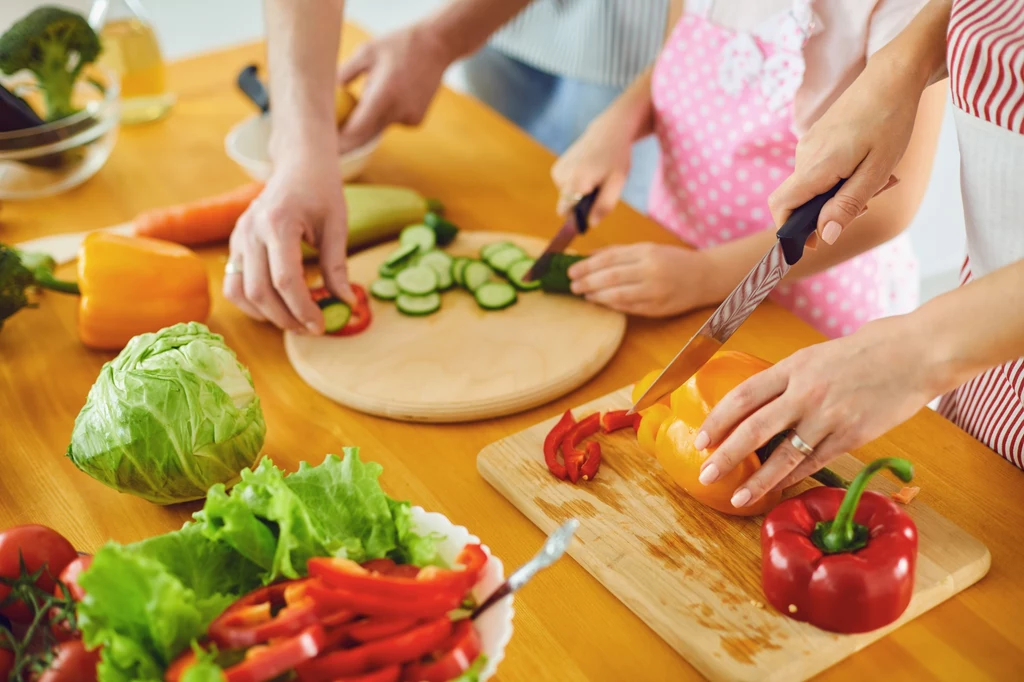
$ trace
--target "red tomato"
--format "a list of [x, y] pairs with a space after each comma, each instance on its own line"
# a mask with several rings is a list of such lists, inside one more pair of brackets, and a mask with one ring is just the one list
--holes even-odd
[[0, 648], [0, 681], [6, 682], [14, 665], [14, 654], [6, 649]]
[[[15, 579], [20, 575], [20, 565], [22, 557], [28, 571], [33, 573], [46, 566], [37, 583], [40, 588], [48, 592], [53, 592], [56, 578], [64, 568], [78, 557], [78, 553], [66, 539], [54, 530], [41, 525], [24, 525], [14, 527], [0, 533], [0, 578]], [[19, 600], [3, 608], [0, 612], [15, 622], [24, 623], [30, 622], [33, 614], [25, 603]], [[0, 584], [0, 602], [8, 596], [10, 588]]]
[[100, 654], [99, 649], [88, 651], [80, 640], [71, 640], [57, 645], [53, 662], [34, 682], [97, 682], [96, 667], [100, 660]]
[[[64, 568], [59, 577], [59, 582], [67, 586], [70, 592], [71, 596], [76, 602], [81, 601], [85, 593], [78, 583], [78, 579], [81, 573], [88, 569], [91, 565], [93, 558], [91, 555], [79, 555], [70, 563]], [[62, 599], [64, 598], [64, 593], [57, 584], [54, 589], [55, 596]]]

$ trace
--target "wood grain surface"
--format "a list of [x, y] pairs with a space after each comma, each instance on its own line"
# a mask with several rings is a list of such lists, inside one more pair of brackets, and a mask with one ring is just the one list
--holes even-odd
[[[990, 568], [990, 553], [982, 543], [926, 505], [926, 497], [906, 506], [919, 531], [919, 547], [914, 596], [906, 611], [894, 624], [868, 633], [839, 636], [789, 618], [767, 605], [760, 584], [760, 518], [729, 517], [700, 504], [676, 485], [654, 457], [642, 451], [631, 429], [597, 437], [602, 446], [602, 463], [596, 479], [574, 485], [551, 476], [543, 460], [543, 438], [558, 419], [551, 419], [485, 447], [476, 460], [481, 475], [545, 532], [550, 532], [571, 517], [582, 522], [570, 554], [667, 642], [712, 681], [802, 681], [836, 663], [981, 579]], [[575, 416], [631, 407], [630, 389], [622, 389], [574, 410]], [[852, 478], [862, 465], [856, 458], [846, 454], [829, 465], [843, 477]], [[869, 487], [889, 494], [900, 487], [877, 475]], [[793, 495], [810, 486], [805, 483], [786, 492]]]
[[[618, 349], [626, 329], [625, 316], [569, 296], [545, 294], [539, 291], [521, 292], [515, 305], [500, 311], [482, 311], [471, 294], [457, 287], [442, 294], [442, 310], [425, 317], [410, 317], [399, 313], [394, 303], [371, 299], [373, 322], [365, 332], [351, 337], [311, 336], [286, 332], [285, 349], [295, 371], [314, 389], [341, 404], [366, 413], [404, 421], [462, 422], [508, 415], [543, 404], [580, 386], [603, 368]], [[452, 256], [479, 257], [479, 249], [490, 242], [513, 241], [535, 258], [546, 246], [540, 239], [515, 234], [465, 231], [445, 250]], [[350, 260], [350, 277], [368, 287], [377, 276], [378, 265], [395, 249], [395, 241], [362, 252]]]
[[[474, 457], [488, 444], [636, 381], [653, 367], [666, 364], [707, 318], [708, 309], [670, 320], [631, 319], [621, 348], [605, 369], [577, 390], [545, 406], [503, 418], [465, 424], [428, 426], [386, 420], [352, 411], [314, 392], [290, 367], [279, 330], [249, 320], [219, 294], [227, 248], [202, 249], [216, 294], [208, 325], [223, 336], [251, 371], [269, 425], [265, 452], [290, 469], [347, 445], [360, 446], [364, 457], [384, 465], [383, 484], [392, 495], [440, 512], [480, 537], [510, 567], [526, 561], [543, 542], [543, 533], [477, 473]], [[924, 502], [983, 542], [992, 551], [992, 569], [983, 580], [821, 674], [823, 680], [1016, 680], [1024, 669], [1023, 580], [1024, 474], [939, 416], [927, 410], [854, 454], [859, 459], [911, 455]], [[72, 297], [46, 293], [38, 309], [21, 311], [0, 329], [0, 528], [31, 521], [55, 527], [85, 551], [112, 539], [126, 543], [179, 527], [196, 506], [161, 507], [112, 491], [77, 471], [64, 455], [75, 418], [101, 366], [113, 355], [88, 351], [79, 343], [75, 330], [76, 302]], [[0, 240], [11, 244], [36, 237], [119, 224], [147, 208], [203, 198], [249, 181], [223, 153], [224, 137], [233, 124], [251, 114], [251, 106], [233, 85], [237, 72], [251, 62], [263, 63], [264, 47], [256, 43], [170, 65], [169, 81], [179, 100], [169, 117], [157, 123], [123, 129], [108, 164], [88, 183], [57, 198], [23, 203], [5, 202], [0, 209]], [[510, 124], [470, 98], [442, 90], [421, 127], [389, 129], [364, 176], [364, 181], [405, 185], [443, 201], [453, 222], [550, 239], [557, 195], [548, 175], [554, 156]], [[702, 675], [576, 561], [567, 559], [537, 576], [516, 598], [516, 631], [498, 675], [502, 682], [695, 680]], [[735, 335], [728, 345], [774, 362], [823, 337], [782, 308], [766, 302]], [[609, 244], [640, 241], [679, 244], [667, 231], [622, 204], [573, 246], [586, 253]], [[349, 28], [343, 41], [352, 50], [363, 37]], [[73, 266], [60, 271], [74, 277]]]

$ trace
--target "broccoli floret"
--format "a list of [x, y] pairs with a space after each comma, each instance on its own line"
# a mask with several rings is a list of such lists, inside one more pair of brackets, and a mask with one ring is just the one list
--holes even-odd
[[31, 287], [40, 287], [71, 294], [79, 294], [77, 283], [57, 279], [52, 273], [57, 263], [46, 254], [24, 253], [0, 243], [0, 328], [6, 319], [26, 307], [35, 307], [26, 297], [26, 290]]
[[83, 68], [96, 60], [101, 50], [100, 39], [82, 15], [58, 7], [44, 6], [33, 11], [13, 25], [0, 39], [0, 71], [10, 75], [23, 70], [32, 71], [44, 96], [47, 120], [53, 121], [71, 115], [77, 111], [72, 103], [73, 87]]

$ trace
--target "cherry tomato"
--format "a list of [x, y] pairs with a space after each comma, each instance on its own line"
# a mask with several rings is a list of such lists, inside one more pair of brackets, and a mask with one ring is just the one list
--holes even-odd
[[[67, 586], [72, 598], [77, 602], [82, 600], [85, 594], [84, 591], [78, 583], [78, 579], [81, 574], [90, 567], [93, 559], [92, 555], [79, 555], [61, 571], [59, 578], [59, 582]], [[59, 598], [64, 598], [64, 594], [59, 585], [55, 585], [54, 594]]]
[[[38, 587], [48, 592], [53, 592], [56, 578], [64, 568], [78, 557], [78, 553], [66, 539], [54, 530], [41, 525], [24, 525], [14, 527], [0, 533], [0, 577], [11, 579], [19, 577], [22, 557], [28, 571], [32, 573], [46, 567], [37, 582]], [[30, 622], [33, 615], [28, 605], [19, 600], [0, 609], [0, 613], [6, 616], [15, 622], [24, 623]], [[10, 587], [0, 585], [0, 603], [10, 594]]]
[[80, 640], [72, 640], [58, 644], [55, 651], [55, 658], [49, 667], [37, 678], [34, 682], [97, 682], [96, 667], [100, 660], [100, 653], [99, 649], [88, 651]]
[[14, 665], [14, 654], [6, 649], [0, 647], [0, 681], [6, 682]]

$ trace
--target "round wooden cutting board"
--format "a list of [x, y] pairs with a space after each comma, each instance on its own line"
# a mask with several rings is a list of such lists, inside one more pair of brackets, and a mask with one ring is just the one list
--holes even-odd
[[[612, 357], [622, 341], [626, 326], [625, 316], [567, 295], [551, 295], [538, 291], [520, 292], [518, 303], [502, 311], [490, 312], [480, 309], [471, 295], [457, 286], [443, 294], [441, 311], [422, 318], [404, 316], [392, 302], [371, 300], [373, 322], [365, 332], [351, 337], [307, 336], [285, 332], [285, 346], [288, 358], [298, 374], [316, 391], [352, 409], [397, 420], [432, 422], [456, 422], [478, 420], [515, 413], [558, 398], [592, 378]], [[450, 255], [477, 256], [482, 245], [503, 240], [514, 242], [536, 258], [546, 245], [536, 238], [511, 234], [463, 231], [446, 250]], [[378, 266], [397, 244], [391, 242], [354, 255], [349, 264], [351, 279], [367, 287], [377, 276]]]

